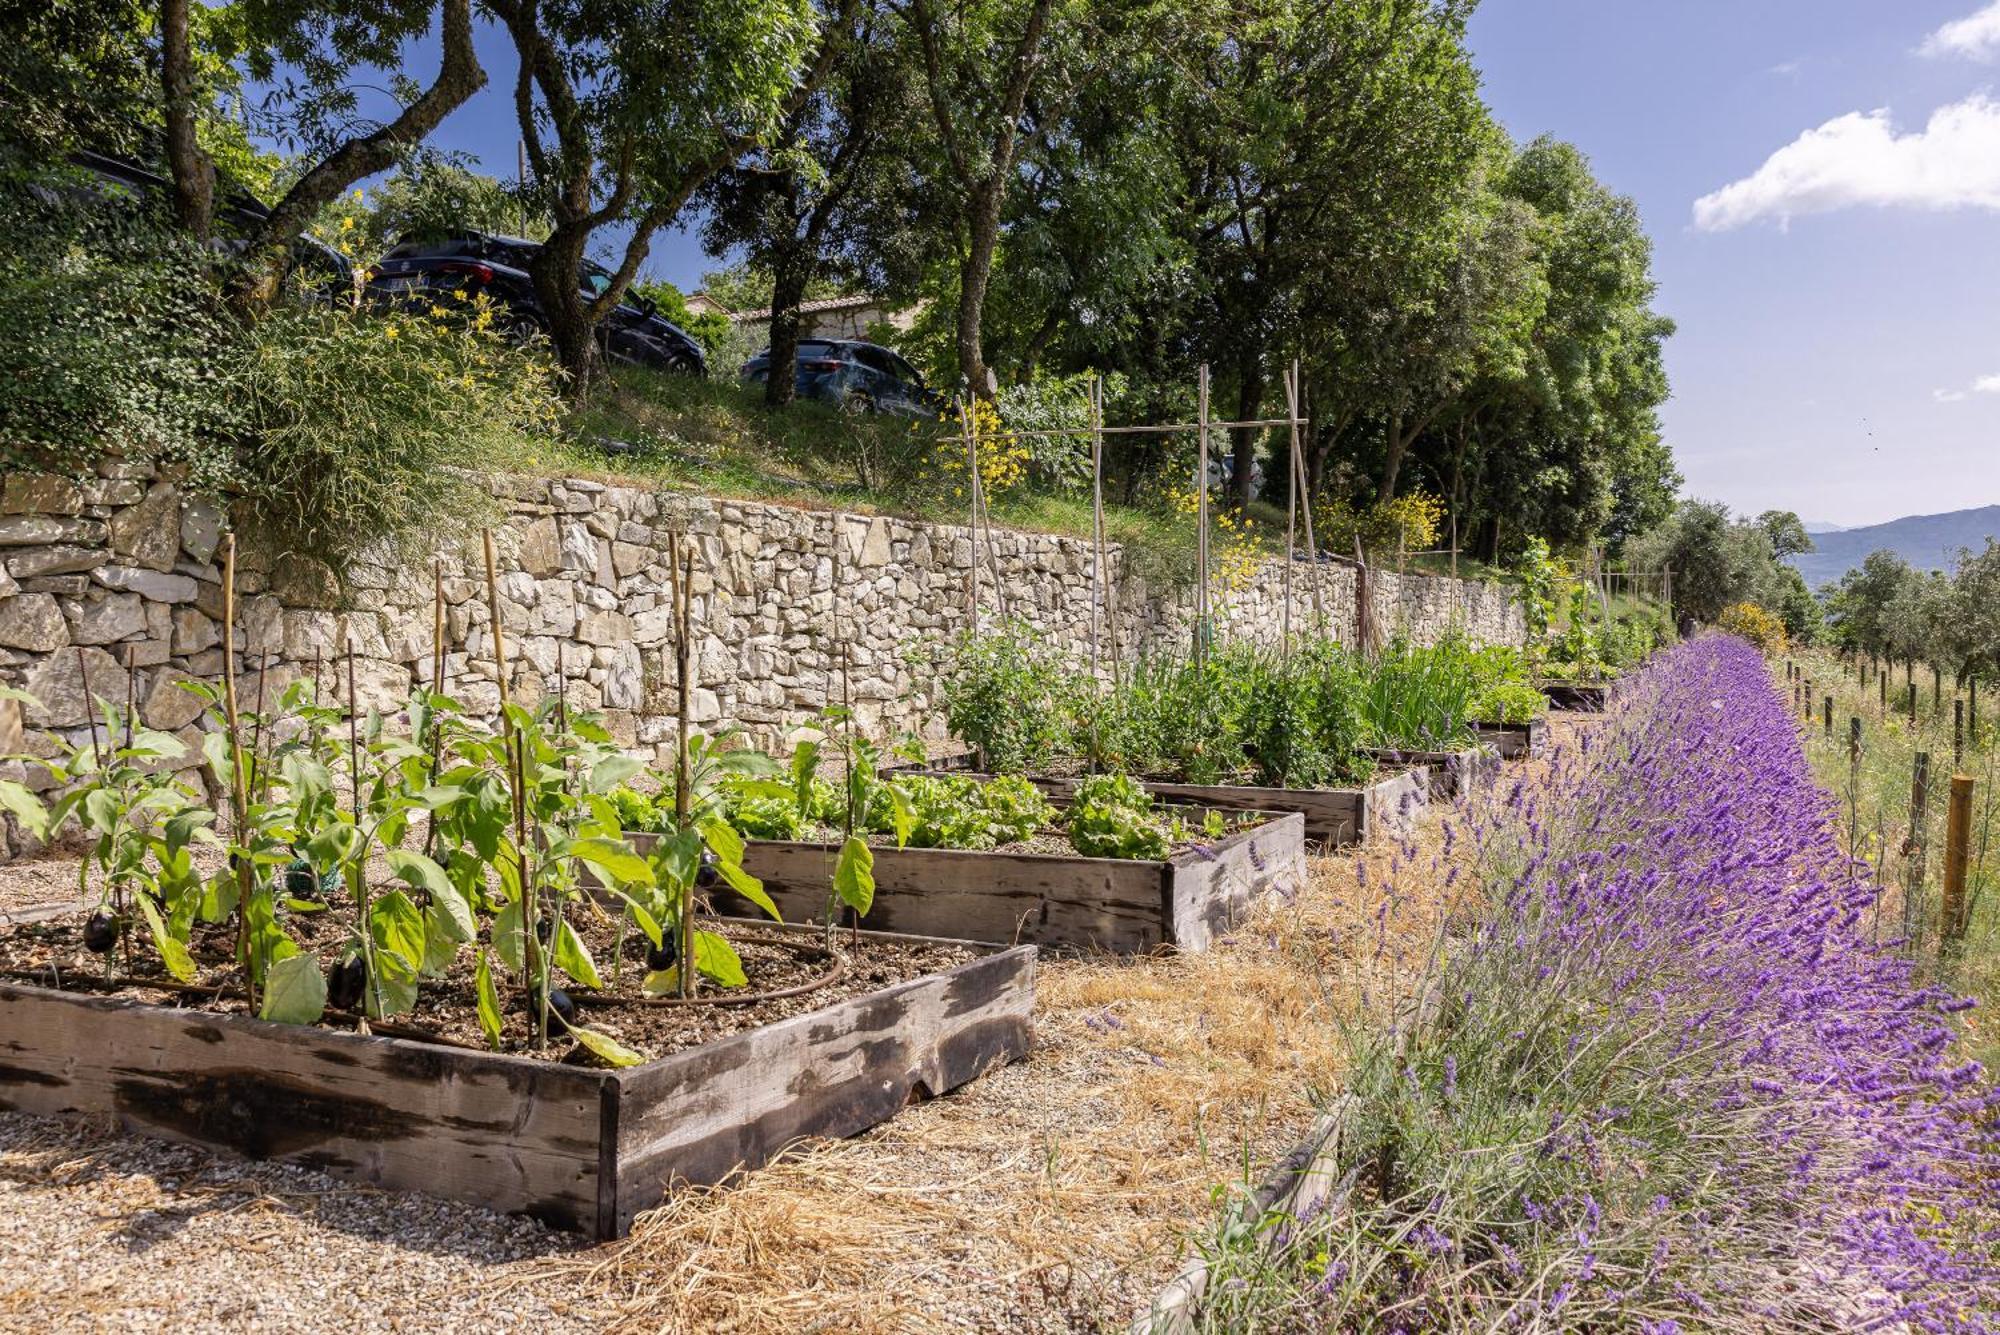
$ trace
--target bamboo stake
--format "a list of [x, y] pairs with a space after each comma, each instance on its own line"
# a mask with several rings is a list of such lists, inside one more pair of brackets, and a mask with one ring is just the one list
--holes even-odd
[[1106, 595], [1106, 581], [1104, 577], [1104, 413], [1104, 380], [1093, 375], [1090, 382], [1090, 543], [1090, 680], [1098, 678], [1098, 629]]
[[1195, 473], [1198, 569], [1196, 595], [1195, 653], [1198, 661], [1206, 657], [1209, 613], [1208, 489], [1208, 449], [1210, 370], [1204, 362], [1199, 368], [1197, 389], [1198, 407], [1198, 459]]
[[1307, 556], [1312, 568], [1311, 588], [1316, 631], [1323, 636], [1326, 630], [1326, 615], [1322, 582], [1319, 577], [1319, 556], [1314, 528], [1310, 482], [1299, 432], [1309, 421], [1306, 405], [1306, 393], [1299, 361], [1295, 358], [1292, 364], [1292, 375], [1288, 393], [1288, 404], [1291, 416], [1291, 437], [1293, 445], [1293, 468], [1300, 497]]
[[[357, 860], [350, 868], [353, 892], [357, 900], [359, 919], [359, 936], [368, 984], [375, 997], [378, 1018], [386, 1012], [379, 973], [374, 960], [369, 918], [370, 898], [364, 848], [358, 848]], [[351, 794], [356, 830], [362, 829], [362, 791], [358, 729], [358, 701], [356, 687], [354, 641], [350, 633], [345, 646]]]
[[1288, 455], [1287, 520], [1281, 625], [1281, 656], [1289, 658], [1296, 544], [1297, 514], [1299, 501], [1298, 436], [1296, 416], [1296, 389], [1293, 377], [1296, 373], [1296, 361], [1285, 370], [1284, 384], [1291, 421]]
[[[958, 401], [963, 441], [967, 454], [969, 502], [970, 506], [969, 524], [972, 552], [971, 577], [968, 592], [968, 621], [971, 631], [977, 634], [979, 615], [979, 583], [981, 563], [980, 522], [980, 495], [981, 485], [976, 434], [973, 427], [969, 410], [962, 395]], [[834, 540], [837, 545], [841, 537], [837, 523], [834, 530]]]
[[[686, 550], [685, 535], [676, 532], [670, 554], [670, 594], [675, 632], [676, 689], [676, 776], [675, 799], [676, 829], [686, 830], [691, 814], [689, 739], [688, 717], [691, 705], [691, 674], [689, 593], [692, 577], [692, 552]], [[695, 995], [693, 904], [693, 880], [683, 887], [677, 928], [678, 948], [677, 988], [682, 999]]]
[[94, 763], [100, 772], [103, 768], [102, 746], [100, 742], [94, 708], [94, 699], [89, 680], [88, 662], [85, 648], [78, 644], [76, 651], [88, 727], [90, 731]]
[[534, 1025], [538, 1048], [546, 1048], [549, 1017], [547, 975], [540, 939], [540, 913], [527, 838], [526, 765], [523, 745], [509, 713], [510, 697], [503, 617], [497, 586], [497, 565], [491, 528], [482, 531], [489, 610], [503, 731], [503, 750], [509, 770], [512, 791], [522, 925], [524, 962], [533, 993], [535, 981], [541, 984]]
[[248, 787], [239, 741], [239, 716], [235, 666], [236, 644], [236, 542], [233, 532], [224, 537], [224, 615], [223, 619], [225, 719], [229, 734], [235, 837], [240, 849], [235, 859], [238, 894], [235, 955], [245, 968], [246, 1000], [252, 1014], [256, 1009], [256, 989], [254, 971], [249, 955], [247, 904], [252, 892], [252, 870], [249, 860], [240, 854], [248, 840]]

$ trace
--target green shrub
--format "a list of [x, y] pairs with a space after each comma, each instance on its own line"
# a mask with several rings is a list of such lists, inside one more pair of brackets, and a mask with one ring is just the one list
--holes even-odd
[[946, 720], [952, 732], [981, 753], [984, 767], [998, 773], [1018, 773], [1046, 764], [1068, 746], [1070, 740], [1064, 704], [1070, 669], [1038, 643], [1031, 628], [1017, 623], [992, 633], [964, 633], [949, 645], [938, 683]]
[[545, 362], [511, 348], [492, 330], [493, 312], [475, 304], [458, 311], [382, 319], [338, 305], [276, 308], [249, 333], [239, 382], [248, 424], [258, 443], [245, 462], [262, 524], [280, 547], [310, 552], [338, 565], [378, 539], [388, 538], [406, 552], [429, 550], [441, 535], [467, 530], [491, 511], [491, 499], [468, 470], [514, 464], [534, 453], [532, 433], [551, 431], [559, 408], [551, 370]]
[[16, 169], [0, 174], [0, 225], [8, 239], [0, 255], [0, 471], [31, 470], [87, 474], [106, 453], [184, 467], [195, 489], [215, 491], [235, 480], [236, 441], [244, 423], [228, 354], [239, 328], [222, 307], [212, 273], [216, 256], [131, 201], [97, 199], [68, 171]]

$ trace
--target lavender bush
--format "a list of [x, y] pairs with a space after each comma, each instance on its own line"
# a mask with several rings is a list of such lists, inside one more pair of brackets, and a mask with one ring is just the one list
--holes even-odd
[[1758, 654], [1740, 641], [1713, 635], [1673, 650], [1630, 681], [1617, 714], [1533, 795], [1518, 787], [1445, 856], [1461, 899], [1440, 932], [1409, 1020], [1360, 1038], [1338, 1152], [1345, 1202], [1316, 1219], [1281, 1221], [1274, 1253], [1239, 1219], [1217, 1236], [1207, 1324], [1222, 1330], [1274, 1325], [1376, 1330], [1608, 1328], [1638, 1330], [1988, 1329], [2000, 1308], [1994, 1217], [1994, 1092], [1981, 1067], [1958, 1056], [1955, 1015], [1970, 1004], [1915, 980], [1907, 964], [1861, 929], [1874, 889], [1834, 837], [1832, 800], [1814, 785], [1795, 730]]

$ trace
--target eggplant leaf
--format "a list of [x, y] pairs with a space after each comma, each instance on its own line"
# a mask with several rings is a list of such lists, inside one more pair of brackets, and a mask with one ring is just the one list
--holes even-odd
[[582, 1026], [576, 1026], [569, 1029], [570, 1035], [582, 1046], [600, 1060], [613, 1067], [631, 1067], [641, 1065], [647, 1060], [644, 1055], [620, 1043], [607, 1034]]
[[552, 959], [555, 965], [579, 984], [593, 988], [602, 988], [602, 981], [586, 946], [571, 924], [565, 919], [558, 922]]
[[843, 845], [833, 878], [833, 889], [840, 902], [853, 909], [858, 915], [865, 916], [871, 908], [875, 890], [872, 850], [860, 836], [849, 835]]
[[487, 951], [482, 947], [478, 954], [475, 972], [478, 1020], [490, 1046], [495, 1050], [499, 1049], [503, 1023], [503, 1017]]
[[188, 983], [194, 981], [197, 971], [193, 960], [184, 943], [171, 934], [149, 896], [140, 893], [137, 900], [146, 919], [155, 944], [170, 975], [178, 981]]
[[297, 1025], [312, 1025], [322, 1017], [326, 1003], [326, 982], [315, 957], [301, 953], [278, 959], [267, 968], [260, 1018], [273, 1022]]

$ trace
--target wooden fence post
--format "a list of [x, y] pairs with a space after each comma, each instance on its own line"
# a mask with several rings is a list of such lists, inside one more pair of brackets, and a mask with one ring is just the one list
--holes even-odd
[[1969, 856], [1970, 829], [1974, 780], [1968, 776], [1955, 774], [1951, 781], [1947, 822], [1941, 934], [1944, 940], [1956, 941], [1963, 938], [1967, 930], [1965, 893]]
[[1953, 769], [1955, 773], [1963, 769], [1964, 759], [1965, 727], [1965, 714], [1964, 699], [1955, 697], [1954, 706], [1953, 745], [1954, 749]]
[[1925, 872], [1930, 759], [1929, 752], [1918, 752], [1914, 757], [1912, 780], [1910, 814], [1910, 830], [1904, 849], [1906, 857], [1904, 917], [1906, 932], [1915, 937], [1922, 919], [1921, 902]]
[[1834, 735], [1833, 718], [1833, 696], [1829, 694], [1824, 697], [1824, 729], [1827, 740], [1831, 741]]

